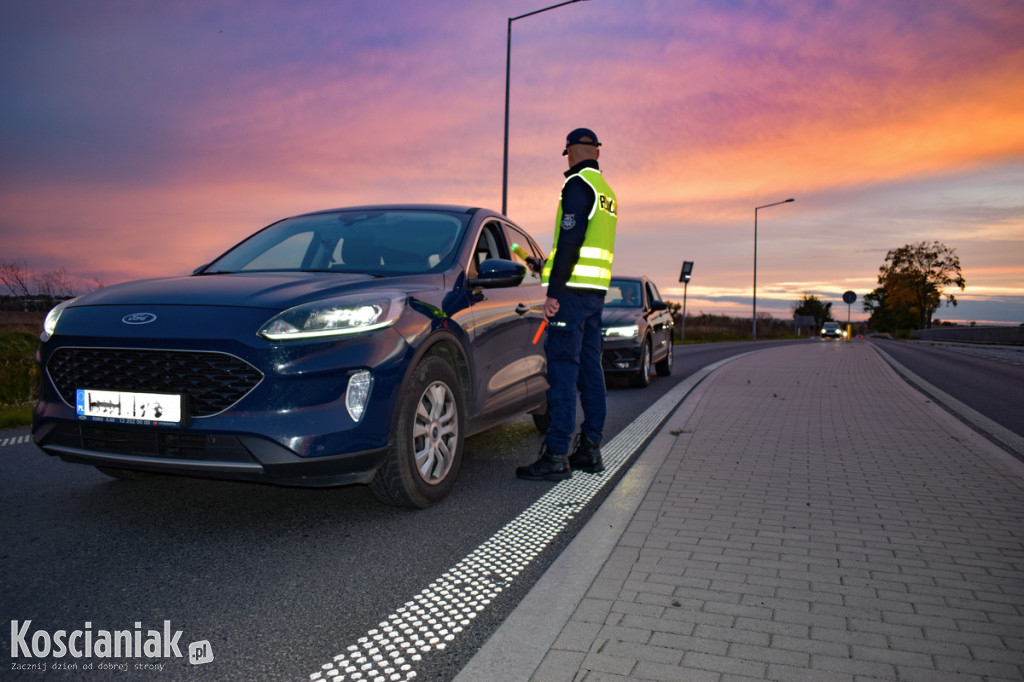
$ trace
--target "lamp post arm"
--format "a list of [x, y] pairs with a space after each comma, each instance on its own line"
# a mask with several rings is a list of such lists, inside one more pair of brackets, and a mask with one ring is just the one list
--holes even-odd
[[524, 18], [570, 4], [581, 1], [582, 0], [566, 0], [566, 1], [544, 8], [532, 11], [509, 19], [509, 22]]
[[786, 203], [790, 203], [795, 201], [794, 197], [789, 199], [760, 206], [755, 208], [755, 212], [760, 209], [766, 208], [779, 205]]

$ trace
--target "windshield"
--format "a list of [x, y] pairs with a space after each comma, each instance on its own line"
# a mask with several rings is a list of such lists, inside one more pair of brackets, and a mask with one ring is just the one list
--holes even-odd
[[289, 271], [362, 273], [381, 276], [400, 274], [418, 274], [443, 270], [451, 265], [469, 219], [469, 214], [397, 209], [369, 211], [345, 211], [297, 217], [281, 221], [257, 233], [220, 257], [204, 270], [204, 274], [269, 271]]
[[636, 281], [626, 281], [613, 279], [610, 284], [605, 297], [605, 307], [628, 308], [638, 308], [642, 307], [642, 294], [641, 283]]

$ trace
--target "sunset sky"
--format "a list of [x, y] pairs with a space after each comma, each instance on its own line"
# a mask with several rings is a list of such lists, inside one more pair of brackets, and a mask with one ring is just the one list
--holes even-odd
[[[785, 319], [804, 292], [832, 302], [835, 316], [845, 322], [844, 290], [857, 292], [851, 319], [864, 319], [860, 300], [874, 287], [887, 252], [906, 244], [937, 241], [957, 250], [967, 284], [956, 308], [942, 307], [934, 316], [942, 320], [1024, 323], [1024, 4], [1019, 0], [585, 0], [513, 22], [508, 215], [550, 249], [566, 132], [578, 126], [592, 127], [603, 141], [601, 165], [620, 202], [615, 272], [651, 275], [666, 297], [681, 302], [680, 265], [695, 261], [686, 312], [751, 316], [755, 207], [794, 197], [795, 202], [758, 211], [757, 309]], [[236, 0], [2, 0], [0, 9], [0, 259], [23, 258], [36, 273], [65, 268], [84, 289], [131, 279], [188, 273], [257, 229], [279, 218], [313, 210], [380, 202], [437, 202], [500, 207], [507, 19], [552, 5], [558, 0]]]

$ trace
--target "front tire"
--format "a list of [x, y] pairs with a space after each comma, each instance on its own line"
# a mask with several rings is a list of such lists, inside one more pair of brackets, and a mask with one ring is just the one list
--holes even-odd
[[450, 493], [460, 468], [463, 454], [465, 414], [462, 392], [455, 372], [441, 357], [427, 356], [416, 368], [400, 399], [399, 412], [386, 460], [377, 471], [370, 484], [371, 491], [380, 502], [395, 506], [425, 508], [437, 503]]
[[649, 386], [651, 375], [651, 340], [646, 338], [642, 346], [641, 356], [637, 372], [630, 378], [630, 382], [633, 387], [642, 388]]
[[655, 365], [658, 376], [665, 377], [670, 376], [672, 371], [674, 359], [674, 338], [670, 334], [668, 341], [668, 351], [666, 357]]

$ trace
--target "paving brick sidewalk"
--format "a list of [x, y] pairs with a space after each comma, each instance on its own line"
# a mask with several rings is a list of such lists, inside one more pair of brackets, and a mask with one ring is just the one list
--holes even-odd
[[591, 586], [530, 679], [542, 682], [633, 680], [1024, 680], [1024, 466], [904, 383], [867, 343], [810, 343], [762, 351], [736, 360], [713, 372], [668, 420], [659, 436], [667, 454], [642, 502]]

